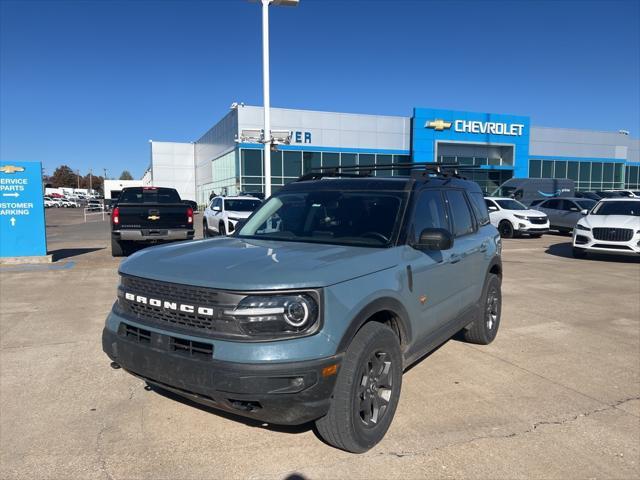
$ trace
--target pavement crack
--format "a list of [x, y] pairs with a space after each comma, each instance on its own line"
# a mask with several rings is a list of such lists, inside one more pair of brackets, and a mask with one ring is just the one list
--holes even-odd
[[115, 480], [111, 474], [108, 469], [105, 455], [102, 448], [102, 439], [104, 432], [109, 428], [104, 424], [96, 436], [96, 451], [101, 471], [103, 472], [107, 480]]

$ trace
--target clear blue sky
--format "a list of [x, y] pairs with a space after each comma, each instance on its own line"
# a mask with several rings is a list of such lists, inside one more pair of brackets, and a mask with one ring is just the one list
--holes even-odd
[[[271, 10], [272, 72], [272, 105], [281, 107], [409, 116], [414, 106], [457, 109], [529, 115], [534, 125], [610, 130], [627, 129], [637, 138], [640, 128], [640, 1], [500, 1], [405, 1], [301, 0], [299, 8], [275, 8]], [[117, 176], [125, 168], [140, 177], [149, 162], [148, 140], [194, 141], [224, 115], [232, 101], [261, 105], [261, 39], [259, 6], [243, 0], [180, 1], [148, 1], [18, 2], [0, 1], [0, 160], [42, 160], [48, 173], [63, 162], [86, 173], [91, 166], [97, 174], [106, 166], [109, 176]]]

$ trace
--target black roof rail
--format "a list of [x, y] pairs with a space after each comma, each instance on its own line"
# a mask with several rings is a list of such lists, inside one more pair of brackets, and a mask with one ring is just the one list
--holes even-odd
[[315, 168], [310, 172], [299, 177], [296, 181], [318, 180], [327, 177], [343, 177], [350, 178], [369, 177], [375, 171], [404, 170], [409, 170], [411, 178], [428, 178], [432, 176], [467, 179], [459, 174], [460, 171], [477, 169], [479, 166], [463, 165], [456, 163], [424, 162], [406, 162], [404, 163], [386, 164], [321, 167]]

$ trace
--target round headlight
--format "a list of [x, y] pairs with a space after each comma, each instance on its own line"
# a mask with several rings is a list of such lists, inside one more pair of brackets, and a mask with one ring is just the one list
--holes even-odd
[[302, 327], [309, 319], [310, 308], [306, 300], [302, 297], [298, 297], [291, 301], [286, 302], [284, 316], [285, 321], [290, 325], [296, 328]]

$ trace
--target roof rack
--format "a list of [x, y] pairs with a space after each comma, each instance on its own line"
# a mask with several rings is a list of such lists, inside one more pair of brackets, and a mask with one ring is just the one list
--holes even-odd
[[374, 171], [404, 170], [409, 170], [411, 178], [417, 178], [434, 177], [467, 179], [460, 175], [460, 171], [477, 169], [479, 166], [463, 165], [456, 163], [424, 162], [406, 163], [367, 165], [344, 166], [330, 167], [320, 167], [312, 169], [312, 171], [299, 177], [296, 181], [316, 180], [327, 177], [345, 177], [349, 178], [370, 177]]

